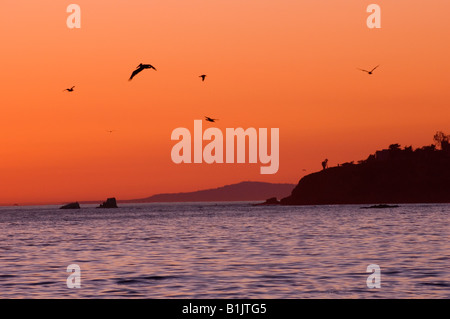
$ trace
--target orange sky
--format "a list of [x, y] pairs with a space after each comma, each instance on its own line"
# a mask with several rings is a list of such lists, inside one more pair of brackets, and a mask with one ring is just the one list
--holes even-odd
[[[143, 197], [162, 192], [190, 191], [248, 180], [297, 183], [304, 174], [319, 170], [321, 161], [327, 156], [330, 165], [365, 158], [376, 150], [395, 143], [417, 147], [432, 143], [433, 134], [439, 129], [449, 133], [450, 31], [450, 2], [438, 0], [423, 1], [415, 0], [377, 1], [347, 0], [217, 0], [49, 1], [2, 0], [0, 4], [1, 61], [0, 86], [0, 203], [60, 202], [103, 199], [112, 196], [122, 199]], [[224, 130], [228, 127], [280, 128], [280, 169], [276, 175], [259, 175], [260, 164], [174, 164], [171, 159], [171, 131], [178, 127], [193, 129], [193, 119], [202, 119], [206, 115], [221, 119], [214, 126]], [[368, 30], [366, 7], [375, 2], [382, 8], [382, 29]], [[82, 11], [82, 29], [68, 29], [66, 7], [71, 3], [80, 4]], [[131, 82], [126, 80], [140, 62], [153, 64], [159, 71], [144, 71]], [[372, 77], [356, 69], [369, 68], [381, 64]], [[74, 85], [77, 91], [68, 94], [61, 90]], [[204, 73], [208, 75], [204, 84], [197, 76]]]

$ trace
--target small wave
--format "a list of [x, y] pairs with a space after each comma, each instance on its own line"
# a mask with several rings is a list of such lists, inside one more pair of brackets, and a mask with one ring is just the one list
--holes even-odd
[[140, 277], [128, 278], [122, 278], [116, 279], [116, 283], [119, 284], [133, 284], [146, 283], [149, 281], [157, 281], [171, 279], [176, 277], [172, 276], [138, 276]]
[[420, 283], [420, 285], [431, 286], [446, 287], [450, 287], [450, 282], [422, 282], [424, 283]]
[[48, 285], [59, 284], [59, 282], [51, 281], [44, 281], [42, 282], [35, 282], [28, 284], [32, 286]]

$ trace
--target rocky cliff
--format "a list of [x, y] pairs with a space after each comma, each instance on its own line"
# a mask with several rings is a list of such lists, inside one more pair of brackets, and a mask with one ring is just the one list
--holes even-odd
[[339, 204], [366, 204], [389, 203], [450, 203], [450, 151], [436, 150], [432, 145], [413, 151], [411, 147], [400, 149], [396, 143], [388, 149], [376, 152], [367, 159], [356, 164], [352, 163], [347, 163], [305, 176], [299, 182], [290, 195], [279, 202], [283, 205], [316, 205]]

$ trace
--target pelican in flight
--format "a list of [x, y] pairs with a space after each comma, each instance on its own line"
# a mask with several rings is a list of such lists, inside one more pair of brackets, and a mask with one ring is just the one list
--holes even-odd
[[149, 64], [141, 64], [143, 63], [139, 64], [133, 72], [129, 80], [130, 81], [139, 73], [143, 70], [146, 69], [154, 69], [156, 72], [156, 68]]
[[370, 75], [372, 75], [374, 70], [378, 68], [380, 66], [378, 65], [371, 70], [370, 71], [358, 68], [360, 70], [364, 72], [366, 72]]
[[205, 116], [205, 120], [209, 122], [213, 122], [213, 123], [219, 119], [215, 119]]
[[74, 87], [76, 86], [72, 86], [71, 88], [66, 88], [68, 89], [63, 90], [64, 93], [64, 91], [73, 92], [74, 91]]
[[206, 75], [204, 74], [202, 75], [198, 76], [202, 78], [202, 81], [205, 81]]

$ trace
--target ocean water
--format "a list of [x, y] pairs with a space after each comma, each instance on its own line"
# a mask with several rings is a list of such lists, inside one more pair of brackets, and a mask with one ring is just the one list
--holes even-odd
[[[264, 298], [287, 299], [314, 298], [450, 298], [450, 205], [402, 205], [398, 208], [363, 210], [359, 205], [282, 207], [253, 206], [248, 203], [190, 203], [186, 204], [122, 204], [119, 209], [96, 209], [89, 205], [79, 210], [59, 210], [57, 206], [15, 207], [0, 207], [0, 298]], [[68, 276], [67, 265], [78, 264], [81, 270], [81, 288], [68, 289], [66, 281]], [[369, 274], [366, 267], [371, 264], [379, 265], [381, 272], [381, 288], [368, 288], [366, 282]]]

